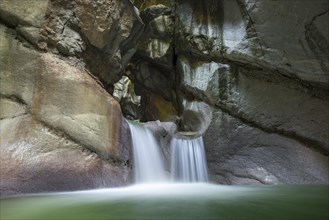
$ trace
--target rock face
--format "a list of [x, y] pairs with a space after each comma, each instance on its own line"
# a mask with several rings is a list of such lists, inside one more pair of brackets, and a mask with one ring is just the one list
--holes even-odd
[[206, 144], [207, 158], [210, 176], [210, 181], [226, 184], [310, 184], [323, 184], [328, 182], [328, 157], [310, 148], [306, 145], [300, 142], [279, 134], [265, 132], [260, 129], [248, 125], [220, 110], [216, 110], [213, 114], [213, 119], [207, 131], [204, 136], [204, 141]]
[[1, 196], [31, 192], [73, 190], [124, 185], [131, 181], [130, 137], [129, 128], [122, 115], [143, 121], [160, 120], [167, 123], [152, 122], [148, 124], [159, 140], [169, 163], [170, 159], [169, 138], [177, 130], [192, 131], [204, 137], [211, 181], [222, 184], [328, 184], [329, 126], [329, 83], [328, 0], [310, 1], [210, 0], [154, 0], [150, 1], [108, 0], [50, 0], [1, 0], [0, 5], [0, 118], [1, 122], [0, 183]]
[[[134, 64], [142, 61], [152, 63], [152, 68], [158, 71], [151, 71], [139, 68], [134, 75], [149, 75], [133, 81], [139, 84], [148, 91], [167, 99], [177, 109], [177, 117], [167, 117], [179, 125], [179, 130], [193, 131], [203, 134], [209, 163], [210, 177], [214, 182], [226, 184], [237, 184], [322, 183], [329, 184], [328, 169], [329, 117], [328, 108], [329, 104], [328, 39], [328, 1], [313, 2], [240, 0], [204, 1], [176, 0], [172, 2], [154, 1], [144, 4], [135, 3], [139, 8], [146, 27], [143, 34], [144, 38], [138, 46], [139, 50], [134, 57]], [[164, 94], [165, 88], [157, 86], [158, 73], [167, 74], [175, 99], [170, 99]], [[159, 42], [167, 42], [172, 45], [170, 50], [163, 46], [152, 47], [154, 41]], [[171, 114], [153, 108], [152, 115], [164, 117]], [[154, 105], [150, 100], [148, 106]], [[174, 60], [170, 64], [166, 60]], [[171, 74], [167, 73], [170, 66]], [[147, 95], [142, 95], [142, 101]], [[169, 22], [170, 17], [175, 18]]]
[[[80, 13], [77, 18], [71, 14], [77, 13], [72, 9], [70, 4], [65, 1], [31, 1], [26, 5], [27, 1], [1, 1], [0, 47], [1, 113], [1, 149], [0, 190], [1, 196], [24, 193], [71, 190], [127, 185], [131, 180], [129, 175], [130, 169], [129, 163], [130, 139], [129, 128], [122, 116], [119, 103], [113, 99], [98, 80], [93, 76], [92, 68], [88, 64], [88, 53], [101, 54], [109, 42], [104, 32], [108, 35], [112, 25], [121, 25], [123, 30], [119, 30], [123, 37], [116, 43], [117, 47], [113, 51], [124, 56], [123, 50], [133, 49], [133, 39], [128, 40], [132, 33], [134, 19], [130, 17], [118, 24], [111, 20], [107, 20], [107, 30], [96, 32], [91, 36], [82, 30], [89, 29], [82, 19], [88, 19]], [[83, 7], [92, 7], [92, 2], [76, 1], [71, 4], [78, 6], [75, 10], [88, 10]], [[110, 5], [99, 9], [108, 12], [116, 8], [125, 6], [113, 0]], [[102, 44], [92, 46], [102, 48], [92, 49], [90, 45], [104, 33]], [[128, 7], [124, 8], [132, 15], [133, 6], [127, 1]], [[79, 29], [72, 22], [76, 19], [81, 20]], [[110, 57], [104, 54], [105, 63], [112, 62]], [[108, 74], [107, 78], [114, 82], [115, 75]], [[123, 33], [124, 28], [128, 28], [127, 33]], [[106, 23], [103, 17], [102, 26]], [[116, 35], [115, 30], [111, 35]]]

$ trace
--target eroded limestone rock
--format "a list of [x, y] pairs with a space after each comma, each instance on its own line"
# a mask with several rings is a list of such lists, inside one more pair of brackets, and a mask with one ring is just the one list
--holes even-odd
[[0, 24], [0, 67], [1, 121], [1, 166], [0, 170], [1, 178], [0, 186], [1, 196], [10, 194], [84, 189], [90, 188], [116, 186], [129, 182], [129, 149], [130, 143], [128, 126], [122, 117], [119, 104], [84, 69], [73, 66], [59, 57], [51, 53], [40, 53], [33, 49], [26, 47], [14, 37], [16, 33]]
[[1, 120], [1, 134], [0, 132], [1, 144], [0, 152], [1, 166], [0, 192], [1, 197], [18, 194], [31, 193], [78, 190], [108, 187], [113, 186], [121, 186], [129, 182], [129, 173], [127, 167], [105, 161], [96, 154], [86, 149], [69, 138], [63, 133], [56, 128], [52, 129], [38, 122], [30, 115], [16, 117]]
[[114, 89], [113, 96], [120, 104], [122, 113], [125, 117], [126, 118], [132, 120], [140, 119], [141, 117], [141, 97], [136, 95], [134, 90], [134, 86], [130, 79], [128, 77], [124, 76], [123, 76], [121, 80], [120, 80], [114, 85]]
[[[224, 64], [213, 62], [208, 63], [201, 61], [193, 61], [189, 60], [185, 57], [179, 57], [178, 61], [177, 74], [181, 75], [181, 89], [190, 92], [201, 100], [203, 100], [209, 103], [214, 104], [220, 99], [220, 90], [223, 86], [221, 80], [224, 77], [221, 75], [227, 75], [226, 71], [229, 71], [229, 66]], [[223, 85], [226, 86], [226, 84]]]
[[283, 136], [276, 134], [264, 132], [256, 128], [251, 127], [221, 111], [217, 110], [213, 112], [213, 119], [204, 137], [210, 180], [224, 184], [321, 184], [328, 184], [329, 180], [328, 169], [328, 157], [318, 152], [311, 149], [299, 142]]
[[2, 0], [0, 3], [0, 17], [5, 21], [11, 25], [15, 26], [19, 25], [37, 27], [35, 28], [40, 28], [47, 9], [48, 4], [48, 0], [31, 0], [27, 1], [15, 0]]
[[227, 0], [218, 2], [206, 1], [193, 1], [181, 0], [177, 3], [176, 20], [176, 35], [178, 40], [177, 49], [183, 53], [192, 53], [198, 56], [203, 56], [207, 59], [213, 59], [224, 58], [236, 62], [240, 62], [263, 68], [274, 69], [282, 74], [302, 80], [320, 87], [325, 87], [329, 84], [328, 65], [328, 61], [325, 54], [319, 48], [328, 48], [328, 43], [326, 39], [318, 30], [317, 26], [328, 26], [326, 21], [319, 22], [328, 8], [328, 2], [324, 1], [319, 1], [315, 4], [309, 1], [306, 5], [302, 2], [249, 1], [238, 0], [234, 1]]

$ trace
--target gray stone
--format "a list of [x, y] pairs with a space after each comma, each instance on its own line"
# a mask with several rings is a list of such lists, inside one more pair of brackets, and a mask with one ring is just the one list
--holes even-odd
[[212, 104], [215, 104], [219, 98], [220, 86], [222, 75], [228, 75], [225, 72], [229, 71], [229, 66], [224, 64], [213, 62], [208, 63], [201, 61], [191, 61], [184, 57], [178, 57], [178, 63], [177, 72], [181, 77], [181, 88], [191, 93], [200, 99]]
[[[140, 15], [145, 24], [147, 24], [151, 21], [157, 17], [164, 15], [170, 15], [172, 11], [171, 7], [169, 6], [172, 6], [170, 0], [169, 0], [167, 4], [163, 4], [163, 2], [158, 1], [154, 2], [148, 1], [150, 2], [145, 2], [145, 0], [142, 4], [142, 7], [140, 7], [141, 12]], [[137, 5], [139, 4], [135, 0], [134, 4]]]
[[173, 34], [173, 28], [174, 26], [173, 19], [172, 17], [167, 15], [168, 16], [160, 16], [155, 18], [151, 21], [150, 21], [146, 27], [146, 30], [145, 30], [148, 36], [152, 38], [171, 38]]
[[64, 27], [61, 40], [57, 43], [57, 48], [59, 51], [61, 53], [66, 56], [71, 55], [81, 56], [82, 52], [86, 49], [86, 47], [81, 37], [77, 32], [73, 30], [68, 27]]
[[328, 70], [329, 65], [325, 51], [321, 53], [321, 48], [328, 48], [328, 42], [324, 32], [328, 24], [325, 13], [328, 6], [328, 1], [307, 2], [301, 1], [289, 1], [283, 2], [254, 0], [250, 1], [239, 0], [235, 1], [227, 0], [215, 3], [208, 1], [195, 1], [179, 0], [176, 12], [177, 19], [176, 26], [178, 43], [177, 50], [187, 54], [192, 52], [195, 56], [202, 56], [206, 59], [213, 59], [224, 58], [236, 62], [240, 62], [263, 68], [274, 69], [282, 74], [308, 82], [320, 87], [327, 87], [329, 80]]
[[171, 82], [168, 78], [168, 76], [165, 76], [162, 71], [156, 68], [157, 67], [146, 62], [140, 62], [138, 72], [134, 73], [137, 81], [147, 88], [154, 92], [155, 93], [160, 95], [166, 99], [171, 101], [172, 97], [171, 93], [172, 87]]
[[55, 0], [49, 2], [48, 9], [48, 16], [46, 16], [42, 26], [38, 45], [41, 49], [66, 56], [79, 57], [82, 66], [84, 66], [98, 78], [109, 91], [113, 91], [113, 84], [120, 80], [127, 64], [136, 51], [137, 46], [137, 42], [143, 30], [144, 25], [139, 16], [138, 10], [134, 6], [129, 0], [118, 1], [114, 0], [109, 1], [105, 0], [95, 2], [91, 0], [86, 0], [67, 1]]
[[[167, 15], [161, 15], [156, 17], [148, 23], [145, 29], [138, 46], [138, 56], [139, 56], [156, 64], [157, 65], [164, 67], [170, 70], [173, 65], [172, 60], [173, 62], [173, 26], [174, 26], [172, 17]], [[145, 16], [148, 18], [151, 16]]]
[[33, 50], [26, 48], [18, 41], [14, 39], [10, 34], [6, 33], [6, 28], [0, 25], [0, 52], [1, 56], [0, 61], [1, 68], [0, 73], [1, 84], [0, 91], [1, 95], [8, 97], [14, 97], [24, 103], [34, 117], [38, 120], [65, 133], [77, 142], [93, 151], [95, 151], [105, 158], [113, 157], [123, 161], [127, 160], [128, 156], [125, 149], [120, 147], [120, 129], [122, 118], [119, 104], [102, 88], [97, 83], [87, 72], [72, 66], [49, 53], [40, 54]]
[[223, 89], [222, 98], [218, 100], [217, 105], [229, 111], [233, 114], [265, 129], [274, 131], [297, 137], [301, 140], [305, 139], [317, 145], [327, 151], [329, 150], [329, 136], [328, 132], [329, 128], [329, 115], [328, 111], [329, 101], [324, 99], [318, 98], [294, 88], [289, 88], [289, 84], [271, 82], [267, 82], [260, 79], [256, 79], [248, 76], [251, 73], [240, 68], [239, 73], [235, 78], [231, 73], [226, 72], [228, 81]]
[[103, 160], [96, 154], [89, 151], [80, 145], [74, 142], [60, 131], [47, 127], [36, 121], [30, 116], [26, 115], [10, 119], [5, 119], [1, 120], [1, 131], [0, 135], [1, 141], [0, 155], [1, 163], [0, 196], [3, 197], [17, 194], [79, 190], [91, 189], [108, 187], [121, 186], [130, 183], [128, 167], [120, 164], [112, 164], [107, 161]]
[[203, 134], [209, 126], [212, 120], [212, 108], [204, 102], [183, 100], [182, 107], [181, 124], [181, 129], [184, 131], [190, 131], [195, 132], [198, 136]]
[[134, 86], [128, 77], [124, 76], [123, 76], [121, 80], [120, 80], [115, 84], [114, 85], [114, 89], [113, 96], [120, 104], [122, 113], [124, 117], [130, 120], [140, 119], [141, 117], [141, 97], [136, 95], [134, 90]]
[[213, 111], [213, 119], [208, 129], [204, 135], [204, 140], [209, 171], [210, 180], [218, 183], [227, 184], [328, 184], [329, 180], [328, 157], [317, 152], [301, 143], [277, 134], [269, 133], [263, 131], [249, 126], [219, 110]]
[[165, 40], [153, 38], [146, 38], [139, 46], [138, 51], [139, 55], [146, 58], [147, 59], [151, 58], [153, 62], [160, 65], [161, 66], [165, 66], [169, 70], [172, 66], [172, 61], [173, 53], [172, 40], [165, 39]]
[[[315, 18], [328, 8], [328, 1], [309, 2], [301, 1], [287, 1], [283, 2], [269, 1], [258, 1], [242, 1], [241, 8], [248, 13], [250, 25], [252, 28], [250, 35], [256, 37], [257, 41], [249, 39], [241, 44], [227, 50], [224, 56], [235, 61], [246, 62], [250, 61], [247, 57], [251, 56], [256, 65], [282, 70], [282, 73], [294, 77], [325, 87], [329, 82], [328, 67], [329, 65], [328, 60], [325, 60], [326, 54], [320, 55], [312, 52], [312, 47], [307, 40], [305, 26], [307, 26], [308, 22]], [[328, 26], [328, 20], [323, 22], [323, 26]]]
[[17, 117], [22, 115], [27, 114], [27, 110], [25, 105], [17, 100], [11, 100], [9, 96], [8, 98], [0, 98], [0, 120], [7, 118], [12, 118]]
[[142, 23], [137, 11], [131, 2], [127, 0], [121, 1], [110, 1], [102, 0], [95, 3], [90, 0], [85, 1], [77, 0], [77, 6], [75, 10], [77, 18], [80, 22], [79, 24], [81, 31], [88, 39], [90, 43], [99, 49], [104, 49], [107, 45], [106, 51], [110, 54], [114, 54], [124, 40], [128, 38], [131, 33], [134, 26], [134, 22], [138, 22]]
[[48, 0], [31, 0], [27, 1], [17, 0], [0, 0], [0, 17], [11, 25], [15, 26], [19, 24], [27, 26], [40, 27], [43, 21], [43, 16], [44, 18], [47, 8], [48, 4]]
[[28, 41], [32, 44], [35, 45], [37, 45], [40, 37], [40, 28], [30, 27], [23, 26], [19, 26], [17, 29], [18, 33], [20, 34]]
[[220, 50], [222, 42], [222, 37], [221, 23], [222, 19], [221, 6], [221, 1], [196, 1], [178, 0], [176, 8], [176, 33], [178, 40], [177, 49], [180, 51], [190, 51], [196, 54], [204, 55], [209, 54], [212, 50], [216, 51]]
[[[328, 24], [329, 17], [329, 13], [327, 10], [327, 12], [317, 16], [314, 18], [313, 22], [315, 26], [322, 36], [327, 43], [329, 42], [329, 28], [327, 24]], [[324, 45], [322, 46], [326, 46], [328, 45]]]

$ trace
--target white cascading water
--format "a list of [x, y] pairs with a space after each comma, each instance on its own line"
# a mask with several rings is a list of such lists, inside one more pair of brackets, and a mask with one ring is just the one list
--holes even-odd
[[173, 138], [171, 142], [172, 160], [171, 166], [172, 176], [172, 180], [175, 182], [207, 182], [208, 180], [207, 166], [205, 154], [203, 141], [202, 137], [197, 137], [199, 138], [191, 139], [177, 138]]
[[134, 167], [135, 183], [146, 183], [167, 182], [169, 178], [167, 178], [163, 159], [160, 152], [160, 149], [157, 142], [151, 132], [141, 124], [132, 122], [128, 122], [130, 127], [132, 137], [133, 151], [134, 163]]

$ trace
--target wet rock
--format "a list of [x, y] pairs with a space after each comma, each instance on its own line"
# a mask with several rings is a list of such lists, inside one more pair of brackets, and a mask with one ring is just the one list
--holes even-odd
[[325, 156], [318, 152], [313, 150], [311, 146], [308, 146], [289, 138], [277, 134], [269, 133], [245, 124], [239, 120], [216, 109], [213, 113], [213, 119], [209, 127], [204, 136], [204, 140], [208, 164], [210, 180], [216, 182], [224, 184], [328, 184], [329, 180], [328, 169], [328, 156]]
[[25, 115], [10, 119], [1, 120], [1, 148], [0, 153], [1, 165], [0, 196], [3, 197], [17, 194], [79, 190], [91, 189], [126, 185], [130, 180], [128, 179], [129, 169], [125, 166], [118, 164], [110, 163], [102, 159], [96, 154], [89, 151], [80, 145], [73, 141], [67, 136], [56, 128], [52, 129], [36, 121], [29, 115]]
[[208, 63], [201, 61], [193, 61], [189, 60], [185, 57], [178, 57], [178, 63], [177, 72], [181, 77], [181, 89], [189, 92], [200, 99], [212, 104], [215, 104], [220, 97], [219, 96], [220, 91], [222, 84], [221, 80], [226, 73], [225, 72], [229, 71], [229, 66], [224, 64], [213, 62]]
[[171, 14], [171, 9], [163, 5], [153, 5], [141, 12], [141, 16], [143, 20], [146, 25], [144, 32], [138, 45], [137, 57], [140, 57], [149, 61], [164, 68], [171, 69], [173, 65], [173, 37], [174, 19]]
[[161, 153], [165, 160], [165, 167], [168, 172], [170, 172], [171, 166], [171, 154], [170, 143], [173, 137], [177, 131], [177, 127], [175, 123], [171, 122], [161, 122], [157, 120], [158, 121], [150, 121], [144, 124], [145, 127], [151, 131], [155, 138], [157, 140], [161, 150]]
[[[73, 190], [120, 185], [127, 181], [126, 175], [128, 171], [127, 162], [129, 158], [129, 145], [126, 145], [126, 132], [119, 105], [86, 71], [73, 66], [51, 53], [40, 53], [30, 48], [24, 47], [6, 27], [0, 25], [0, 63], [2, 67], [0, 71], [1, 86], [0, 90], [1, 98], [1, 182], [0, 186], [2, 195], [21, 193], [63, 190]], [[93, 175], [96, 180], [89, 180]], [[83, 150], [90, 153], [84, 155]], [[17, 169], [16, 164], [20, 164]]]
[[[85, 1], [77, 0], [76, 3], [77, 8], [75, 10], [79, 24], [81, 31], [88, 39], [90, 43], [99, 49], [103, 49], [108, 45], [107, 52], [111, 54], [117, 50], [121, 42], [128, 38], [132, 30], [135, 21], [139, 21], [139, 17], [132, 4], [128, 0], [120, 2], [121, 1], [104, 1], [104, 0], [95, 2], [91, 1]], [[111, 42], [111, 45], [108, 43]]]
[[[134, 0], [134, 5], [141, 11], [145, 10], [146, 11], [150, 10], [151, 11], [150, 14], [151, 14], [159, 15], [159, 11], [161, 13], [163, 13], [167, 12], [167, 9], [172, 7], [174, 4], [174, 0], [150, 0], [146, 1], [142, 0]], [[144, 16], [143, 19], [144, 21]]]
[[49, 3], [48, 8], [41, 30], [38, 46], [44, 50], [50, 51], [54, 53], [60, 53], [65, 56], [71, 56], [80, 58], [86, 67], [98, 77], [108, 91], [113, 91], [113, 84], [117, 82], [122, 76], [127, 63], [136, 51], [136, 46], [144, 25], [139, 16], [139, 12], [129, 0], [121, 1], [82, 1], [78, 0], [72, 1], [68, 1], [54, 0]]
[[149, 94], [144, 96], [143, 105], [142, 104], [144, 112], [143, 110], [142, 120], [145, 121], [150, 121], [159, 120], [162, 122], [171, 122], [178, 123], [179, 119], [178, 116], [177, 107], [173, 105], [173, 103], [164, 99], [163, 97], [152, 93]]
[[[324, 54], [320, 55], [312, 52], [313, 46], [308, 43], [305, 34], [308, 31], [306, 25], [309, 19], [313, 19], [323, 12], [323, 8], [328, 8], [328, 2], [324, 1], [318, 1], [315, 5], [311, 2], [300, 2], [296, 3], [288, 2], [281, 3], [275, 2], [245, 1], [241, 1], [241, 6], [242, 10], [249, 15], [249, 22], [252, 27], [253, 36], [258, 39], [258, 46], [253, 46], [252, 40], [234, 49], [228, 49], [226, 57], [232, 58], [241, 53], [258, 59], [252, 61], [259, 65], [264, 66], [269, 66], [274, 69], [282, 69], [284, 74], [312, 83], [318, 86], [323, 86], [327, 85], [329, 81], [328, 74], [328, 61], [322, 61]], [[243, 57], [239, 55], [239, 60], [243, 61]]]
[[123, 76], [121, 80], [120, 80], [114, 85], [114, 89], [113, 96], [120, 104], [122, 113], [124, 117], [130, 120], [140, 119], [141, 117], [141, 97], [136, 95], [135, 93], [134, 86], [128, 77], [124, 76]]
[[32, 44], [36, 46], [37, 46], [38, 42], [40, 38], [40, 28], [31, 27], [21, 26], [17, 28], [18, 33], [20, 34], [28, 41]]
[[46, 12], [48, 4], [48, 0], [31, 0], [27, 1], [15, 0], [2, 0], [0, 3], [0, 17], [10, 25], [15, 26], [19, 25], [28, 26], [32, 26], [38, 28], [40, 27]]
[[[328, 8], [328, 3], [325, 1], [318, 1], [317, 4], [308, 3], [307, 6], [302, 2], [295, 4], [291, 2], [286, 2], [282, 4], [278, 2], [244, 1], [230, 1], [228, 0], [214, 3], [210, 1], [203, 2], [180, 0], [177, 5], [176, 15], [177, 19], [176, 26], [176, 34], [178, 42], [177, 50], [184, 54], [188, 54], [192, 52], [195, 56], [201, 56], [205, 59], [213, 59], [224, 58], [236, 62], [240, 62], [263, 68], [275, 69], [282, 74], [308, 82], [320, 87], [325, 87], [328, 83], [328, 62], [325, 58], [325, 53], [317, 51], [319, 47], [316, 42], [321, 42], [322, 48], [327, 48], [327, 40], [318, 32], [318, 28], [314, 28], [318, 17], [325, 16], [323, 8]], [[321, 24], [326, 25], [324, 21]]]
[[[1, 70], [1, 77], [2, 85], [0, 90], [2, 95], [17, 97], [31, 109], [31, 113], [40, 120], [67, 133], [68, 135], [89, 147], [91, 149], [98, 152], [105, 157], [113, 156], [120, 158], [121, 150], [116, 148], [119, 146], [119, 129], [121, 117], [121, 112], [118, 103], [111, 97], [84, 71], [70, 65], [59, 59], [55, 56], [48, 53], [40, 54], [33, 50], [23, 47], [18, 41], [13, 39], [5, 33], [5, 29], [1, 28], [1, 55], [1, 66], [6, 67]], [[113, 128], [112, 123], [119, 125]], [[13, 50], [5, 50], [9, 48], [16, 48]], [[75, 97], [83, 97], [83, 99], [78, 99]]]
[[60, 53], [66, 56], [70, 55], [73, 56], [73, 55], [77, 56], [81, 56], [82, 53], [86, 48], [85, 44], [82, 39], [80, 35], [76, 32], [68, 27], [64, 27], [64, 31], [63, 31], [61, 39], [57, 44], [57, 48]]
[[25, 39], [34, 45], [38, 44], [42, 23], [46, 14], [48, 5], [48, 0], [33, 0], [29, 1], [9, 0], [5, 0], [0, 2], [0, 18], [9, 26], [17, 28], [17, 32]]
[[222, 45], [222, 26], [221, 22], [222, 20], [221, 1], [193, 1], [181, 0], [177, 1], [176, 16], [175, 28], [176, 32], [175, 33], [177, 40], [177, 51], [187, 53], [192, 52], [199, 55], [206, 55], [212, 52], [220, 50]]
[[196, 135], [201, 135], [205, 132], [212, 120], [212, 110], [210, 106], [203, 102], [197, 101], [193, 101], [183, 100], [182, 108], [181, 122], [180, 120], [181, 125], [181, 129], [184, 131], [188, 131], [195, 132], [198, 134]]
[[136, 77], [137, 81], [145, 87], [156, 93], [160, 94], [163, 97], [168, 100], [172, 100], [171, 91], [172, 86], [170, 80], [168, 80], [168, 76], [165, 76], [161, 70], [159, 70], [154, 66], [146, 62], [142, 62], [139, 66], [138, 72], [135, 72]]
[[22, 115], [27, 114], [27, 110], [25, 105], [14, 98], [12, 97], [3, 97], [5, 98], [0, 98], [0, 104], [1, 108], [0, 113], [0, 120], [8, 118], [12, 118], [17, 117]]
[[292, 84], [272, 81], [268, 82], [251, 77], [251, 73], [257, 70], [246, 70], [238, 67], [236, 75], [226, 72], [228, 81], [223, 87], [223, 98], [218, 100], [218, 106], [230, 111], [232, 114], [242, 118], [267, 130], [276, 131], [296, 138], [304, 141], [308, 141], [327, 151], [329, 150], [328, 141], [328, 126], [329, 116], [326, 110], [329, 105], [328, 100], [312, 96], [306, 92], [297, 88]]

